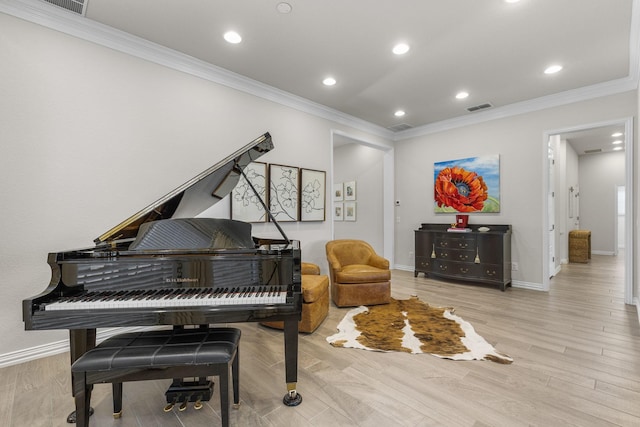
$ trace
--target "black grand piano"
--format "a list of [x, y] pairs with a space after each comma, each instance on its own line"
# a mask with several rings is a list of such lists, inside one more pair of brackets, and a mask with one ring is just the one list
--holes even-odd
[[[205, 327], [209, 324], [284, 320], [285, 371], [287, 390], [283, 400], [286, 405], [294, 406], [300, 403], [301, 397], [297, 390], [298, 323], [302, 307], [300, 265], [301, 256], [299, 242], [289, 240], [275, 219], [271, 219], [282, 235], [281, 239], [261, 239], [251, 236], [251, 224], [227, 219], [199, 218], [198, 215], [231, 192], [248, 164], [273, 148], [270, 133], [265, 133], [241, 149], [95, 239], [95, 247], [48, 254], [48, 262], [52, 271], [51, 283], [41, 294], [23, 301], [23, 318], [26, 330], [69, 329], [71, 363], [96, 345], [96, 328], [164, 325]], [[271, 215], [259, 194], [253, 190], [266, 212]]]

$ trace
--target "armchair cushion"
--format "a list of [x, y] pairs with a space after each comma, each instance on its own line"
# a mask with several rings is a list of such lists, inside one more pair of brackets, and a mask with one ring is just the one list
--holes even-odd
[[340, 271], [336, 271], [335, 276], [336, 283], [357, 283], [380, 282], [389, 281], [391, 277], [390, 270], [386, 269], [386, 270], [369, 265], [357, 264], [351, 264], [343, 267]]

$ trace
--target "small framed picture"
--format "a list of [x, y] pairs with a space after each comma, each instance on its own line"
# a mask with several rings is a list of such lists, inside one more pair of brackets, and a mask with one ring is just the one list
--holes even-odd
[[344, 200], [343, 189], [343, 183], [333, 184], [333, 200], [336, 201], [342, 201]]
[[343, 221], [344, 219], [344, 203], [342, 202], [335, 202], [334, 205], [333, 220], [336, 221]]
[[356, 202], [345, 202], [344, 205], [344, 220], [347, 221], [356, 221]]
[[351, 201], [356, 200], [356, 182], [354, 181], [344, 182], [344, 200], [347, 201]]

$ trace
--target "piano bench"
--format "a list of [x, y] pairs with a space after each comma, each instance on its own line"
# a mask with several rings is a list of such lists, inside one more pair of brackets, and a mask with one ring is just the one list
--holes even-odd
[[76, 408], [76, 426], [87, 427], [89, 423], [90, 397], [93, 383], [111, 383], [113, 390], [114, 417], [119, 417], [122, 407], [122, 383], [132, 381], [215, 376], [219, 376], [221, 415], [222, 423], [225, 427], [229, 425], [229, 367], [232, 373], [234, 405], [239, 405], [239, 345], [241, 330], [234, 328], [199, 328], [149, 331], [119, 334], [104, 341], [77, 359], [71, 367]]

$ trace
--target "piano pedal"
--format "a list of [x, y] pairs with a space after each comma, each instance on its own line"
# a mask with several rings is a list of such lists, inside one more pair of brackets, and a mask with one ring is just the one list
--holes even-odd
[[199, 410], [202, 409], [203, 406], [202, 401], [202, 396], [198, 396], [198, 397], [194, 404], [194, 408], [195, 410]]
[[197, 411], [203, 407], [203, 402], [210, 400], [213, 394], [213, 382], [205, 379], [199, 381], [174, 381], [165, 393], [167, 403], [169, 404], [165, 407], [165, 412], [170, 412], [179, 401], [180, 403], [178, 410], [182, 412], [186, 410], [188, 402], [194, 402], [194, 407]]

